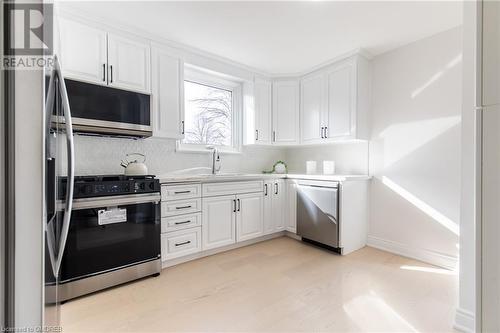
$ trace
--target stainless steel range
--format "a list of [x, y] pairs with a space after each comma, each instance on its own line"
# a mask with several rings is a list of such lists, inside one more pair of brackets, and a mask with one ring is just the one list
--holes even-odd
[[[152, 176], [137, 176], [108, 175], [104, 176], [94, 176], [74, 177], [74, 197], [68, 235], [64, 250], [64, 256], [60, 266], [58, 295], [52, 295], [63, 301], [146, 276], [159, 274], [161, 269], [160, 246], [160, 182]], [[67, 186], [67, 179], [63, 177], [58, 180], [58, 200], [56, 207], [63, 209]], [[46, 280], [50, 280], [50, 276], [46, 276]], [[62, 225], [62, 218], [58, 223]]]

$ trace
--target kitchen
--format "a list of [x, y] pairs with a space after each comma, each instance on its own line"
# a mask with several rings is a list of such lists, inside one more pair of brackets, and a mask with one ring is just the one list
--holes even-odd
[[[475, 121], [464, 117], [471, 74], [463, 67], [474, 62], [470, 45], [478, 38], [470, 20], [480, 14], [463, 2], [83, 2], [58, 1], [43, 9], [51, 15], [54, 67], [36, 71], [13, 71], [18, 82], [26, 75], [45, 75], [34, 90], [44, 91], [45, 115], [16, 127], [16, 142], [44, 142], [30, 153], [16, 150], [16, 176], [31, 170], [40, 191], [27, 192], [24, 179], [16, 178], [14, 207], [22, 201], [36, 203], [31, 211], [16, 210], [15, 221], [44, 219], [40, 230], [15, 222], [15, 235], [32, 236], [31, 248], [6, 242], [6, 259], [12, 252], [16, 263], [13, 275], [6, 274], [5, 320], [20, 328], [41, 326], [66, 331], [422, 331], [478, 331], [477, 303], [484, 291], [476, 291], [475, 272], [475, 235], [473, 218], [464, 217], [474, 198], [467, 197], [475, 171], [464, 168], [477, 158], [470, 151]], [[27, 305], [27, 299], [40, 293], [43, 302]], [[494, 327], [494, 318], [482, 317], [483, 327]], [[42, 254], [40, 260], [27, 266], [34, 253]], [[27, 277], [43, 274], [43, 284]], [[16, 100], [16, 109], [28, 102]], [[16, 94], [26, 87], [16, 85]]]

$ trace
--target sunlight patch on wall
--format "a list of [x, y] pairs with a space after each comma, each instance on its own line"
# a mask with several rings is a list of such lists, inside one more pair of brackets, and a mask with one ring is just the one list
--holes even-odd
[[431, 76], [432, 77], [421, 86], [414, 90], [411, 95], [411, 98], [414, 99], [434, 83], [440, 79], [444, 74], [446, 71], [451, 69], [460, 63], [461, 63], [462, 59], [462, 55], [461, 53], [455, 57], [449, 62], [445, 65], [444, 69], [443, 69], [439, 71], [435, 74]]
[[388, 127], [381, 132], [379, 136], [384, 139], [383, 145], [384, 153], [384, 167], [386, 168], [408, 155], [420, 147], [426, 144], [446, 131], [460, 123], [462, 117], [458, 116], [451, 116], [405, 123], [395, 124]]
[[408, 191], [385, 176], [383, 176], [382, 179], [383, 184], [384, 184], [396, 193], [412, 204], [417, 208], [433, 219], [444, 227], [458, 236], [459, 234], [459, 225], [435, 209], [431, 206], [420, 199]]
[[399, 314], [380, 297], [374, 292], [370, 290], [370, 293], [356, 297], [351, 300], [342, 307], [347, 314], [356, 324], [360, 329], [360, 331], [371, 332], [377, 331], [382, 332], [392, 331], [397, 332], [418, 332], [416, 328], [414, 327]]

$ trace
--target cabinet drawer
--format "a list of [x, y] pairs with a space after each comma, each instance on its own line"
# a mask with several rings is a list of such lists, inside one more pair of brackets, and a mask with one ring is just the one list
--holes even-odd
[[193, 214], [186, 214], [177, 216], [165, 217], [161, 219], [161, 233], [185, 229], [194, 227], [201, 226], [201, 213], [195, 213]]
[[245, 193], [262, 192], [263, 190], [263, 181], [247, 181], [245, 182], [229, 182], [213, 183], [203, 184], [202, 188], [202, 192], [204, 197], [217, 196], [239, 194]]
[[161, 250], [162, 260], [167, 260], [198, 252], [202, 251], [201, 250], [201, 227], [197, 227], [188, 229], [161, 234]]
[[201, 211], [201, 199], [186, 199], [188, 200], [169, 201], [161, 203], [161, 216], [163, 217], [174, 216], [184, 214], [193, 213]]
[[197, 198], [201, 198], [201, 184], [187, 184], [183, 185], [163, 185], [161, 188], [161, 193], [162, 201], [168, 201], [186, 199]]

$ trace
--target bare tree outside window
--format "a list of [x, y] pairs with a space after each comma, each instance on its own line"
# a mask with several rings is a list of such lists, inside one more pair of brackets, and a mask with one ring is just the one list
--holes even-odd
[[184, 87], [185, 101], [185, 137], [182, 143], [193, 144], [232, 146], [232, 93], [231, 91], [205, 85], [189, 81], [185, 81]]

